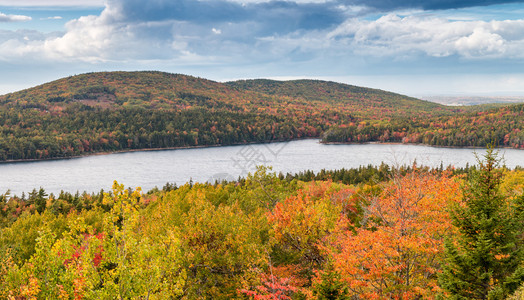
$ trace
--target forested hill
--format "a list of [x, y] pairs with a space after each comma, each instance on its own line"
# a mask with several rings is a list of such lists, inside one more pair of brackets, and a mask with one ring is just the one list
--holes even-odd
[[254, 93], [240, 92], [225, 85], [217, 82], [185, 75], [156, 72], [100, 72], [85, 74], [64, 78], [32, 88], [13, 93], [0, 97], [1, 102], [15, 106], [45, 108], [67, 107], [74, 103], [103, 108], [138, 107], [157, 109], [185, 109], [195, 106], [211, 107], [215, 105], [224, 105], [228, 103], [241, 102], [240, 97], [261, 100]]
[[268, 80], [242, 80], [224, 84], [217, 82], [185, 75], [145, 71], [147, 72], [104, 72], [84, 74], [61, 79], [32, 88], [0, 97], [1, 102], [24, 107], [46, 108], [51, 109], [75, 103], [106, 108], [113, 108], [122, 106], [158, 109], [185, 109], [197, 106], [209, 108], [225, 108], [230, 110], [253, 111], [261, 111], [270, 107], [276, 109], [291, 105], [300, 106], [348, 109], [350, 105], [352, 113], [365, 116], [379, 112], [384, 115], [393, 115], [419, 113], [425, 112], [433, 115], [443, 113], [448, 113], [456, 110], [442, 105], [380, 90], [353, 86], [332, 82], [313, 80], [280, 81]]
[[[469, 112], [462, 108], [445, 106], [383, 91], [324, 81], [302, 80], [283, 82], [268, 80], [253, 80], [224, 83], [184, 75], [150, 71], [144, 72], [105, 72], [84, 74], [61, 79], [22, 91], [0, 96], [0, 161], [10, 160], [59, 158], [98, 152], [151, 148], [188, 147], [211, 145], [223, 145], [288, 140], [309, 137], [323, 138], [324, 142], [361, 142], [372, 141], [395, 142], [420, 142], [437, 145], [456, 146], [481, 146], [489, 140], [503, 146], [524, 147], [522, 109], [502, 107], [489, 112]], [[495, 117], [500, 126], [493, 126], [488, 122]]]
[[284, 96], [304, 100], [311, 103], [322, 102], [337, 107], [349, 107], [358, 115], [364, 115], [371, 114], [378, 109], [380, 113], [388, 115], [391, 113], [395, 115], [404, 114], [424, 113], [429, 115], [442, 114], [447, 114], [458, 111], [456, 107], [455, 108], [386, 91], [350, 85], [327, 81], [313, 80], [300, 80], [280, 81], [264, 79], [256, 79], [254, 80], [242, 80], [225, 83], [228, 85], [235, 88], [273, 95]]

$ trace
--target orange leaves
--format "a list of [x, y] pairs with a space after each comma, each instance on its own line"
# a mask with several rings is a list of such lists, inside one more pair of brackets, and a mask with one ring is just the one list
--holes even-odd
[[28, 283], [25, 285], [20, 286], [20, 296], [24, 298], [21, 299], [25, 299], [36, 300], [37, 296], [40, 292], [40, 284], [38, 279], [32, 276], [28, 279]]
[[428, 298], [437, 287], [435, 276], [439, 266], [439, 257], [442, 252], [444, 234], [450, 227], [450, 221], [446, 208], [450, 202], [459, 201], [459, 182], [446, 176], [439, 177], [435, 175], [414, 172], [401, 178], [394, 178], [384, 189], [381, 195], [370, 200], [360, 228], [356, 229], [356, 234], [342, 230], [329, 251], [336, 271], [340, 273], [353, 293], [361, 297], [372, 299], [377, 297], [381, 299], [394, 298], [403, 299]]
[[316, 182], [308, 183], [305, 187], [298, 191], [297, 195], [288, 198], [283, 201], [278, 203], [268, 216], [269, 220], [273, 225], [275, 232], [275, 238], [280, 239], [290, 235], [303, 234], [308, 238], [320, 237], [331, 231], [338, 220], [340, 214], [347, 203], [345, 202], [353, 192], [348, 188], [341, 190], [341, 186], [328, 181], [329, 182]]
[[296, 195], [287, 198], [283, 201], [276, 204], [273, 210], [268, 213], [268, 219], [271, 225], [275, 245], [273, 255], [280, 265], [280, 267], [285, 266], [294, 271], [290, 275], [301, 278], [303, 286], [309, 284], [311, 272], [322, 268], [326, 260], [326, 256], [321, 247], [335, 230], [337, 223], [343, 223], [342, 219], [347, 220], [344, 215], [347, 207], [352, 205], [350, 198], [354, 191], [346, 186], [327, 181], [325, 182], [313, 182], [305, 184], [305, 186], [298, 190]]
[[253, 288], [249, 289], [243, 289], [239, 290], [239, 293], [249, 296], [256, 300], [292, 300], [291, 296], [299, 289], [293, 285], [293, 278], [285, 278], [277, 277], [271, 274], [270, 275], [263, 273], [261, 276], [261, 284]]

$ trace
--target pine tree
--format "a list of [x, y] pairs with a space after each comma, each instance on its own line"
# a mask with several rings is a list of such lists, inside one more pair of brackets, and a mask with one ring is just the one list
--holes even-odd
[[452, 219], [458, 233], [457, 237], [449, 237], [446, 242], [446, 261], [439, 279], [441, 287], [445, 290], [451, 299], [503, 299], [515, 291], [524, 280], [524, 271], [522, 267], [522, 250], [519, 243], [519, 234], [523, 232], [519, 225], [522, 214], [517, 213], [499, 191], [499, 186], [502, 176], [499, 154], [490, 146], [484, 156], [484, 161], [479, 160], [479, 168], [475, 168], [470, 174], [464, 189], [463, 205], [453, 207]]

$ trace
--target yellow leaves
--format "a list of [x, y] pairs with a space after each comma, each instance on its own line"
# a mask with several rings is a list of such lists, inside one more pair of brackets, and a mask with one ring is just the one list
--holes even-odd
[[505, 170], [503, 180], [500, 186], [500, 190], [506, 195], [510, 196], [514, 196], [524, 194], [524, 170]]
[[140, 208], [139, 204], [142, 196], [140, 187], [138, 187], [134, 190], [131, 193], [129, 189], [124, 189], [124, 185], [114, 181], [112, 193], [104, 193], [103, 204], [106, 205], [112, 206], [111, 211], [110, 219], [109, 221], [114, 224], [118, 224], [124, 220], [128, 220], [128, 223], [133, 227], [138, 221], [136, 212]]
[[63, 233], [70, 236], [76, 236], [85, 233], [93, 233], [93, 229], [92, 227], [87, 225], [84, 218], [80, 216], [71, 215], [71, 216], [68, 220], [68, 222], [69, 232]]
[[22, 285], [20, 288], [20, 296], [25, 297], [28, 299], [32, 300], [36, 300], [37, 298], [36, 296], [39, 294], [40, 290], [40, 284], [37, 278], [33, 277], [30, 277], [27, 285]]

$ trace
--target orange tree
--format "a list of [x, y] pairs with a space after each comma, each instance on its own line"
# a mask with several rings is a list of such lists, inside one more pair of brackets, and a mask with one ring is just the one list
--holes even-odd
[[347, 284], [351, 294], [360, 298], [377, 299], [412, 299], [429, 298], [438, 291], [437, 274], [440, 268], [440, 260], [443, 250], [443, 237], [450, 228], [450, 218], [446, 208], [450, 202], [457, 202], [460, 198], [459, 182], [445, 174], [440, 176], [423, 172], [415, 171], [402, 177], [395, 177], [386, 185], [378, 196], [370, 198], [358, 228], [354, 232], [346, 229], [347, 224], [342, 224], [334, 235], [331, 244], [327, 249], [334, 269]]
[[346, 185], [325, 181], [305, 183], [298, 191], [296, 195], [291, 196], [280, 202], [268, 214], [268, 219], [271, 225], [271, 233], [273, 238], [271, 258], [273, 265], [266, 277], [275, 276], [281, 280], [287, 278], [292, 279], [293, 284], [298, 287], [302, 287], [302, 292], [310, 288], [315, 272], [324, 268], [327, 256], [322, 250], [322, 245], [327, 237], [332, 234], [338, 224], [343, 222], [348, 223], [347, 215], [357, 210], [352, 197], [354, 189]]

